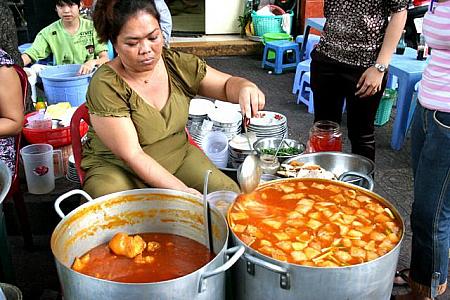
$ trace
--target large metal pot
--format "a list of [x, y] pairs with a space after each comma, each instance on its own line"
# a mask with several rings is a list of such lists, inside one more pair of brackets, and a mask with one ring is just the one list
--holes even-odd
[[[246, 250], [244, 254], [233, 268], [234, 288], [236, 299], [249, 300], [272, 299], [280, 299], [287, 300], [291, 299], [318, 300], [385, 300], [390, 298], [397, 263], [402, 240], [404, 236], [404, 223], [396, 208], [381, 196], [362, 188], [342, 182], [333, 182], [338, 185], [350, 187], [377, 199], [389, 207], [397, 219], [401, 221], [403, 233], [399, 242], [391, 251], [375, 260], [361, 264], [343, 267], [331, 267], [325, 268], [305, 266], [283, 262], [264, 255], [247, 246], [232, 231], [232, 240], [235, 245], [245, 246]], [[299, 178], [294, 178], [274, 181], [261, 185], [258, 190], [276, 182], [296, 181], [315, 181], [321, 183], [330, 181], [323, 179]]]
[[[318, 152], [314, 153], [302, 154], [289, 159], [283, 163], [288, 164], [294, 161], [306, 163], [311, 163], [319, 165], [324, 169], [331, 172], [336, 175], [336, 177], [343, 181], [365, 187], [366, 181], [356, 174], [361, 174], [373, 177], [375, 166], [373, 161], [361, 155], [338, 152]], [[351, 175], [346, 175], [347, 172], [351, 172]]]
[[12, 176], [10, 171], [7, 165], [1, 160], [0, 161], [0, 204], [2, 203], [9, 191], [11, 186]]
[[[59, 197], [55, 203], [55, 208], [58, 214], [63, 218], [54, 230], [51, 239], [51, 247], [56, 263], [58, 274], [65, 299], [96, 299], [225, 299], [225, 279], [224, 272], [234, 264], [244, 252], [244, 247], [235, 247], [227, 250], [228, 230], [225, 219], [217, 209], [211, 207], [211, 218], [213, 242], [213, 250], [217, 257], [196, 271], [182, 277], [171, 280], [153, 283], [121, 283], [94, 278], [77, 272], [71, 269], [71, 265], [76, 257], [82, 255], [91, 249], [110, 240], [115, 233], [122, 231], [132, 234], [150, 232], [170, 233], [184, 236], [206, 245], [202, 201], [200, 197], [178, 191], [159, 189], [140, 189], [120, 192], [103, 196], [93, 201], [84, 191], [76, 190], [67, 193]], [[60, 202], [75, 194], [80, 194], [90, 201], [77, 208], [65, 217], [60, 208]], [[233, 254], [230, 259], [226, 256]]]

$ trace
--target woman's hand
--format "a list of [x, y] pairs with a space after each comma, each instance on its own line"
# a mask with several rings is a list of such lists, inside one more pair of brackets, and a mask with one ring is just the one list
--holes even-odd
[[238, 98], [241, 109], [242, 114], [248, 118], [254, 117], [258, 111], [264, 108], [265, 102], [265, 96], [259, 88], [254, 84], [249, 82], [240, 89]]
[[384, 74], [376, 69], [375, 67], [369, 67], [362, 75], [357, 84], [356, 88], [358, 89], [355, 95], [361, 98], [367, 97], [371, 96], [380, 91]]
[[97, 62], [95, 59], [91, 59], [93, 60], [90, 60], [81, 65], [81, 66], [78, 72], [78, 75], [83, 75], [91, 73], [94, 69], [97, 64]]

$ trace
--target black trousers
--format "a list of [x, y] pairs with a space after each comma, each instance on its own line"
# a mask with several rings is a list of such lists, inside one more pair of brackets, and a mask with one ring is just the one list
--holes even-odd
[[361, 76], [367, 68], [363, 67], [354, 66], [342, 63], [328, 57], [314, 50], [311, 55], [312, 59], [311, 66], [311, 87], [314, 94], [314, 105], [315, 121], [324, 120], [330, 120], [340, 124], [342, 119], [342, 114], [344, 98], [346, 102], [348, 135], [351, 143], [353, 153], [361, 155], [375, 161], [375, 147], [374, 122], [377, 109], [385, 88], [387, 79], [386, 75], [384, 76], [381, 90], [372, 96], [363, 98], [354, 95], [357, 90], [356, 86]]

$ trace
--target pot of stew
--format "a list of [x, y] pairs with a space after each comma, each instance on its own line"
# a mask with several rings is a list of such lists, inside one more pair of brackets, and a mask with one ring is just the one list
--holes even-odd
[[294, 178], [272, 181], [259, 186], [253, 194], [239, 195], [228, 211], [227, 217], [235, 245], [245, 246], [246, 251], [233, 268], [233, 277], [237, 282], [234, 286], [236, 299], [296, 299], [319, 300], [327, 299], [344, 300], [358, 300], [362, 299], [381, 300], [390, 298], [399, 253], [404, 234], [404, 222], [395, 207], [377, 194], [352, 184], [332, 180], [312, 178]]
[[[228, 229], [225, 218], [216, 208], [210, 207], [211, 236], [213, 241], [211, 251], [207, 248], [205, 232], [202, 201], [200, 197], [178, 191], [161, 189], [142, 189], [119, 192], [103, 196], [93, 200], [84, 191], [78, 190], [71, 191], [59, 197], [55, 203], [56, 212], [62, 219], [52, 233], [51, 245], [63, 293], [65, 299], [225, 299], [225, 271], [235, 263], [245, 250], [243, 246], [227, 249]], [[89, 201], [65, 215], [60, 208], [61, 202], [74, 195], [81, 195]]]

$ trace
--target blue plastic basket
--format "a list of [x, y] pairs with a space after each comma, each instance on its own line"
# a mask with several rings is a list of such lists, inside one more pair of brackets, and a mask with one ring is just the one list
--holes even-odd
[[[281, 25], [282, 23], [282, 15], [270, 16], [266, 16], [258, 15], [254, 10], [251, 15], [252, 16], [252, 20], [256, 35], [262, 37], [266, 33], [280, 33], [284, 32]], [[293, 12], [290, 12], [290, 23], [292, 29], [293, 17]]]
[[78, 106], [85, 102], [88, 85], [93, 73], [82, 75], [77, 75], [81, 65], [77, 64], [71, 64], [67, 65], [60, 65], [47, 68], [41, 71], [39, 75], [41, 78], [43, 83], [45, 95], [47, 99], [48, 104], [53, 104], [61, 102], [70, 102], [72, 106]]

